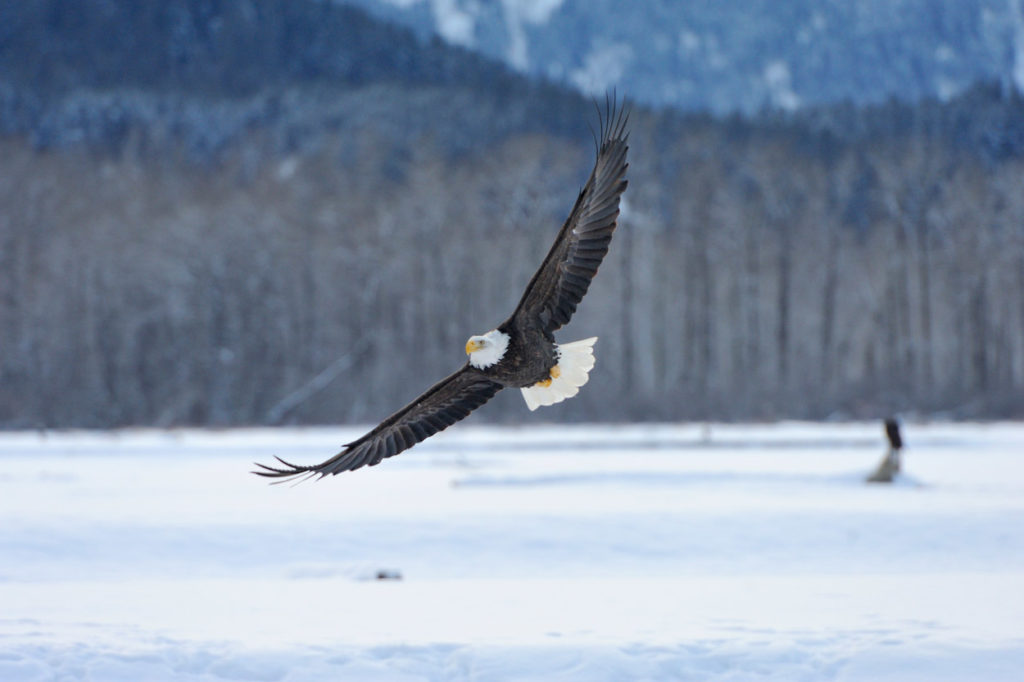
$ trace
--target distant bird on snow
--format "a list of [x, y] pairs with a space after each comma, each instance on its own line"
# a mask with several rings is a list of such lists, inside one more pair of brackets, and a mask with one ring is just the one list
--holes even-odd
[[891, 483], [901, 471], [901, 452], [903, 444], [898, 421], [894, 418], [887, 418], [884, 423], [885, 432], [889, 444], [889, 448], [876, 469], [866, 480], [870, 483]]
[[278, 458], [279, 466], [258, 465], [257, 475], [282, 479], [299, 476], [326, 476], [373, 465], [398, 454], [460, 420], [494, 396], [501, 388], [519, 387], [529, 409], [555, 404], [577, 394], [594, 365], [593, 347], [597, 337], [556, 345], [553, 333], [567, 323], [581, 301], [606, 254], [617, 223], [620, 199], [626, 187], [628, 113], [610, 100], [599, 118], [596, 165], [550, 250], [511, 316], [495, 329], [469, 338], [465, 347], [469, 362], [360, 438], [348, 444], [332, 458], [313, 466], [295, 465]]

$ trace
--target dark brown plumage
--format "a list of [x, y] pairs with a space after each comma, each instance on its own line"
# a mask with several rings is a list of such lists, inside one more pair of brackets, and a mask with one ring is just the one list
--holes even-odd
[[[407, 449], [460, 420], [505, 387], [527, 387], [556, 378], [561, 352], [580, 354], [580, 344], [586, 345], [584, 353], [590, 364], [574, 369], [585, 384], [587, 371], [594, 365], [590, 350], [594, 339], [556, 347], [553, 333], [570, 320], [606, 254], [617, 223], [620, 198], [626, 187], [627, 113], [608, 100], [604, 113], [599, 110], [600, 127], [595, 167], [545, 259], [529, 283], [513, 314], [496, 329], [481, 337], [472, 337], [466, 348], [472, 360], [354, 442], [345, 445], [341, 452], [320, 464], [308, 466], [292, 464], [278, 458], [280, 466], [258, 465], [257, 475], [274, 478], [332, 475], [376, 464]], [[474, 365], [470, 343], [477, 338], [483, 343], [503, 336], [504, 347], [494, 350], [495, 360]], [[562, 364], [572, 373], [570, 358], [565, 357]], [[566, 395], [572, 395], [582, 383], [575, 383]]]
[[884, 429], [890, 446], [876, 469], [866, 480], [870, 483], [891, 483], [901, 471], [901, 452], [903, 444], [898, 421], [894, 418], [887, 418], [884, 422]]
[[481, 371], [467, 365], [433, 386], [417, 399], [386, 419], [371, 431], [355, 441], [346, 444], [341, 452], [321, 464], [310, 467], [294, 465], [279, 459], [286, 469], [257, 464], [262, 470], [254, 472], [261, 476], [285, 477], [307, 473], [323, 476], [375, 465], [385, 458], [398, 454], [462, 419], [493, 396], [503, 385], [485, 377]]
[[895, 418], [887, 418], [885, 421], [885, 429], [886, 435], [892, 449], [897, 450], [901, 449], [903, 446], [902, 439], [900, 433], [899, 424]]
[[586, 292], [608, 250], [619, 212], [619, 201], [627, 183], [624, 177], [626, 169], [627, 136], [625, 129], [629, 116], [611, 110], [602, 122], [601, 139], [596, 162], [590, 177], [545, 259], [529, 283], [509, 323], [521, 326], [538, 325], [541, 330], [550, 335], [569, 321]]

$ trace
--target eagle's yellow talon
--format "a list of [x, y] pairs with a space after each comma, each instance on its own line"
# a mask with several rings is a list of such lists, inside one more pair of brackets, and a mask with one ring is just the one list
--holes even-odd
[[553, 380], [559, 378], [561, 374], [561, 369], [557, 366], [552, 367], [549, 373], [549, 378], [538, 382], [534, 386], [546, 388], [551, 385]]

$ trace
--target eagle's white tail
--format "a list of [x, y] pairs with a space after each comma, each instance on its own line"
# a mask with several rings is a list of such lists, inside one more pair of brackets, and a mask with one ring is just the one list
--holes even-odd
[[521, 389], [525, 401], [531, 412], [541, 406], [548, 406], [562, 401], [577, 394], [580, 387], [587, 383], [589, 371], [594, 367], [595, 361], [593, 350], [597, 337], [589, 338], [557, 346], [558, 356], [558, 364], [552, 369], [550, 380]]

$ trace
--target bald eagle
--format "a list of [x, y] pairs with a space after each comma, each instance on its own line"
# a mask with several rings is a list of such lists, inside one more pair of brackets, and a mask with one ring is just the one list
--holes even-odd
[[597, 337], [556, 345], [553, 334], [570, 320], [606, 254], [617, 223], [620, 199], [627, 185], [626, 170], [628, 112], [611, 101], [600, 114], [595, 165], [572, 210], [541, 265], [528, 284], [512, 315], [493, 330], [468, 338], [465, 348], [469, 360], [461, 369], [442, 380], [360, 438], [343, 446], [342, 451], [322, 463], [308, 466], [292, 464], [278, 457], [276, 466], [258, 464], [257, 475], [281, 479], [298, 476], [325, 476], [375, 465], [406, 450], [460, 420], [494, 396], [502, 387], [520, 388], [529, 409], [555, 404], [577, 394], [594, 365], [593, 347]]

